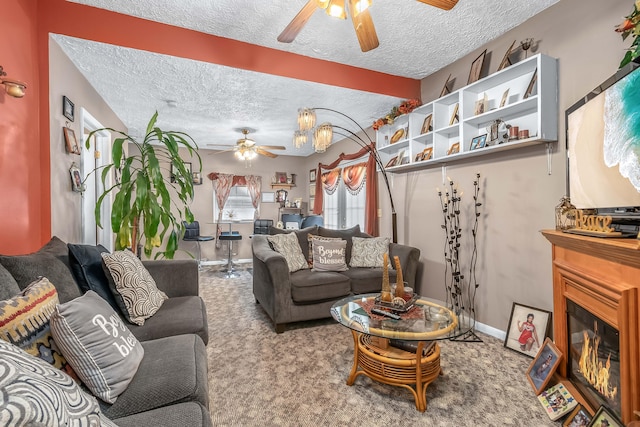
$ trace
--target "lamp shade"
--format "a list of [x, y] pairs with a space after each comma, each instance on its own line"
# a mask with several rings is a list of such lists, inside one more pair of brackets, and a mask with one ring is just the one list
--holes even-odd
[[320, 153], [325, 152], [330, 145], [332, 141], [333, 135], [333, 129], [331, 123], [323, 123], [316, 128], [314, 134], [314, 146], [315, 152]]
[[300, 131], [306, 131], [311, 130], [315, 126], [316, 120], [316, 115], [314, 109], [304, 108], [300, 108], [298, 111], [298, 127]]
[[301, 131], [299, 130], [294, 133], [293, 141], [295, 148], [299, 149], [305, 144], [308, 142], [308, 135], [306, 131]]

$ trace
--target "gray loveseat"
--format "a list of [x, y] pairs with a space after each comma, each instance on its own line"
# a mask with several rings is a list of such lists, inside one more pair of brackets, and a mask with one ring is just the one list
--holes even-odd
[[[204, 303], [198, 295], [199, 280], [197, 262], [192, 260], [144, 261], [145, 266], [153, 277], [159, 289], [169, 296], [157, 313], [140, 326], [126, 322], [120, 313], [123, 321], [144, 347], [144, 356], [132, 381], [112, 406], [98, 399], [103, 413], [121, 427], [199, 426], [212, 426], [208, 408], [207, 357], [205, 346], [208, 340], [207, 316]], [[71, 270], [67, 245], [55, 237], [40, 250], [34, 254], [15, 256], [0, 255], [0, 300], [8, 299], [17, 294], [39, 276], [47, 277], [56, 288], [61, 304], [83, 294]], [[95, 265], [92, 273], [90, 264], [84, 266], [89, 274], [96, 274]], [[87, 246], [90, 251], [96, 248]]]
[[[290, 273], [284, 257], [273, 249], [264, 235], [254, 235], [252, 241], [253, 263], [253, 292], [255, 298], [272, 320], [277, 333], [282, 333], [287, 323], [330, 317], [330, 309], [334, 302], [349, 295], [380, 292], [382, 283], [382, 268], [351, 268], [340, 272], [301, 270]], [[308, 235], [312, 234], [327, 237], [339, 237], [347, 241], [346, 252], [347, 266], [351, 257], [352, 237], [372, 237], [361, 232], [359, 226], [344, 230], [333, 230], [322, 227], [314, 226], [300, 230], [290, 231], [296, 234], [304, 256], [309, 257]], [[402, 268], [404, 281], [418, 292], [415, 285], [420, 255], [419, 249], [404, 245], [390, 243], [389, 248], [390, 259], [398, 255]], [[390, 280], [395, 280], [396, 272], [390, 268]], [[287, 231], [270, 228], [271, 233], [279, 233]]]

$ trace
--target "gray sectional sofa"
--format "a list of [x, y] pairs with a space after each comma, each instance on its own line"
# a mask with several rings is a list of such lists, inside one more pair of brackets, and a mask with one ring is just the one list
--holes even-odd
[[[284, 257], [273, 249], [265, 235], [255, 235], [252, 239], [253, 265], [253, 292], [256, 300], [271, 318], [277, 333], [282, 333], [286, 328], [286, 324], [294, 322], [326, 318], [330, 317], [330, 309], [334, 302], [349, 295], [380, 292], [382, 283], [382, 268], [352, 268], [339, 272], [304, 269], [291, 273]], [[346, 250], [346, 263], [350, 262], [353, 237], [373, 237], [360, 231], [359, 226], [344, 230], [335, 230], [314, 226], [300, 230], [290, 231], [270, 228], [270, 234], [292, 232], [296, 234], [304, 256], [309, 257], [308, 234], [326, 237], [341, 238], [347, 241]], [[420, 255], [419, 249], [405, 245], [389, 243], [389, 257], [398, 256], [402, 267], [404, 281], [417, 292], [416, 281]], [[390, 280], [395, 280], [396, 272], [389, 268]]]
[[[119, 427], [202, 426], [212, 426], [208, 408], [207, 357], [205, 346], [208, 340], [207, 314], [204, 303], [198, 295], [198, 262], [191, 260], [143, 261], [159, 288], [169, 296], [157, 313], [140, 326], [123, 321], [139, 341], [144, 349], [144, 356], [132, 381], [112, 405], [98, 400], [103, 413]], [[47, 277], [56, 288], [61, 304], [83, 294], [71, 270], [68, 246], [56, 237], [35, 254], [16, 256], [0, 255], [0, 299], [5, 300], [17, 294], [39, 276]], [[99, 274], [96, 266], [85, 261], [81, 266], [89, 276]], [[86, 247], [91, 253], [96, 247]]]

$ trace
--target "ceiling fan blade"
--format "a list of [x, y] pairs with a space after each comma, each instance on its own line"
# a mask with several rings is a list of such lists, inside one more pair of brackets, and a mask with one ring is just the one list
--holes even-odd
[[458, 0], [418, 0], [418, 1], [438, 8], [446, 10], [450, 10], [451, 9], [457, 4]]
[[273, 150], [285, 150], [286, 148], [287, 147], [281, 146], [261, 145], [256, 148], [259, 148]]
[[379, 46], [379, 42], [371, 16], [368, 9], [365, 9], [355, 16], [354, 12], [356, 9], [357, 0], [349, 0], [350, 11], [351, 18], [362, 52], [366, 52], [376, 48]]
[[263, 155], [267, 157], [274, 158], [278, 157], [277, 155], [264, 150], [258, 147], [258, 148], [255, 149], [256, 153]]
[[278, 42], [289, 43], [293, 41], [316, 10], [317, 5], [316, 0], [308, 0], [306, 4], [303, 7], [277, 38]]

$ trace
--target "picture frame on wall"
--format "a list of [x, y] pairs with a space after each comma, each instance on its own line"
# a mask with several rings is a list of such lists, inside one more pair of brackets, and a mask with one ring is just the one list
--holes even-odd
[[309, 172], [309, 181], [311, 182], [315, 182], [316, 180], [316, 169], [311, 169]]
[[66, 152], [72, 154], [81, 154], [81, 150], [77, 140], [73, 129], [64, 126], [63, 130], [65, 142]]
[[261, 195], [261, 202], [264, 203], [275, 203], [275, 192], [262, 192]]
[[83, 192], [84, 186], [82, 182], [82, 178], [80, 170], [76, 163], [74, 162], [69, 169], [70, 176], [71, 182], [71, 187], [72, 191], [77, 192]]
[[512, 308], [504, 344], [505, 347], [533, 358], [534, 358], [541, 347], [543, 340], [550, 335], [552, 324], [552, 315], [551, 311], [545, 310], [514, 302]]
[[286, 172], [275, 172], [275, 179], [274, 183], [279, 184], [286, 184], [287, 182], [287, 176]]
[[589, 426], [590, 427], [599, 427], [603, 426], [612, 427], [624, 427], [624, 424], [620, 421], [618, 417], [611, 412], [608, 408], [604, 406], [600, 406], [596, 413], [595, 413]]
[[315, 197], [316, 187], [315, 183], [309, 186], [309, 192], [310, 198]]
[[[172, 183], [176, 182], [175, 174], [174, 171], [174, 167], [173, 163], [171, 163], [170, 168], [170, 182]], [[189, 162], [185, 162], [184, 164], [188, 174], [190, 174], [193, 178], [192, 168], [192, 164]]]
[[560, 363], [563, 357], [559, 350], [555, 345], [550, 338], [546, 338], [544, 342], [533, 361], [531, 363], [526, 373], [527, 378], [537, 395], [543, 392]]
[[69, 100], [66, 96], [63, 96], [63, 101], [62, 110], [64, 117], [65, 117], [72, 122], [74, 121], [74, 114], [75, 110], [74, 103]]
[[468, 80], [468, 84], [474, 83], [480, 79], [483, 66], [487, 50], [485, 49], [472, 63]]

